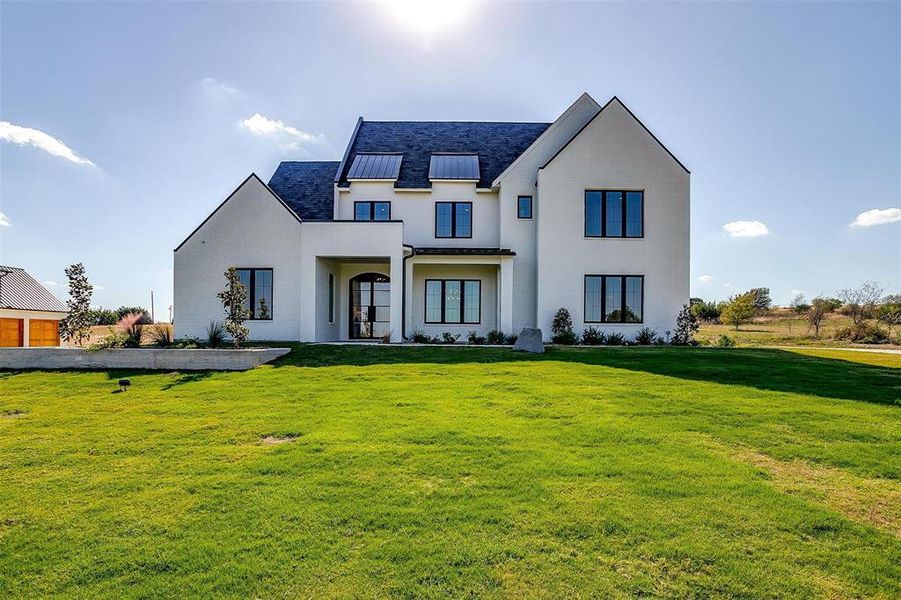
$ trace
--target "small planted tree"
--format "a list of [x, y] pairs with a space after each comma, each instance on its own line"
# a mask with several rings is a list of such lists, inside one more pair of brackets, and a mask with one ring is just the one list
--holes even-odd
[[886, 326], [888, 330], [888, 337], [891, 339], [893, 327], [901, 325], [901, 296], [896, 295], [887, 297], [876, 309], [876, 317], [878, 321]]
[[87, 278], [85, 269], [82, 263], [75, 263], [64, 270], [68, 279], [69, 291], [69, 298], [66, 303], [68, 309], [67, 314], [59, 323], [59, 333], [61, 338], [74, 343], [80, 346], [88, 338], [93, 316], [91, 310], [90, 305], [93, 289]]
[[555, 314], [552, 323], [552, 342], [559, 344], [576, 344], [577, 338], [573, 330], [573, 322], [569, 311], [565, 308], [560, 308]]
[[883, 290], [876, 282], [866, 282], [855, 288], [848, 288], [839, 292], [838, 297], [844, 304], [846, 314], [851, 318], [856, 333], [862, 331], [866, 321], [874, 316], [877, 305], [882, 297]]
[[677, 316], [676, 326], [673, 332], [672, 344], [685, 346], [694, 344], [694, 336], [699, 328], [699, 323], [696, 315], [689, 305], [684, 304]]
[[226, 288], [217, 294], [223, 305], [225, 313], [224, 328], [232, 338], [236, 349], [246, 340], [249, 334], [249, 330], [244, 324], [245, 320], [250, 317], [249, 311], [245, 305], [247, 301], [247, 289], [241, 281], [234, 267], [230, 267], [225, 273], [226, 283]]
[[831, 307], [830, 303], [822, 297], [818, 297], [813, 299], [807, 311], [806, 316], [809, 325], [814, 331], [814, 337], [819, 337], [819, 331], [829, 312]]
[[720, 317], [721, 321], [732, 326], [738, 331], [740, 325], [750, 321], [755, 314], [755, 297], [752, 292], [747, 292], [733, 297], [723, 306]]

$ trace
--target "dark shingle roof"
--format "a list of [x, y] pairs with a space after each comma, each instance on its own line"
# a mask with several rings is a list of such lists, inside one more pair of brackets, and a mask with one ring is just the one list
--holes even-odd
[[0, 308], [54, 312], [67, 312], [67, 307], [42, 285], [21, 268], [5, 266], [0, 266], [0, 276], [5, 272], [9, 272], [4, 276], [0, 277]]
[[465, 153], [478, 155], [481, 177], [477, 187], [488, 188], [495, 179], [549, 127], [551, 123], [471, 122], [414, 122], [392, 121], [361, 121], [357, 134], [352, 143], [339, 183], [342, 187], [347, 185], [347, 171], [357, 153], [403, 153], [403, 159], [396, 188], [427, 188], [431, 185], [428, 177], [431, 154], [436, 153]]
[[334, 179], [340, 163], [336, 161], [315, 161], [301, 162], [288, 161], [280, 163], [267, 185], [303, 220], [314, 221], [325, 221], [333, 219], [334, 197]]

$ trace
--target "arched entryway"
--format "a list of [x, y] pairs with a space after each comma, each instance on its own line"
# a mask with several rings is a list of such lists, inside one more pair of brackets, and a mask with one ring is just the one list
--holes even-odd
[[350, 306], [349, 338], [354, 339], [375, 339], [380, 338], [390, 333], [390, 279], [386, 275], [375, 273], [365, 273], [353, 277], [350, 281]]

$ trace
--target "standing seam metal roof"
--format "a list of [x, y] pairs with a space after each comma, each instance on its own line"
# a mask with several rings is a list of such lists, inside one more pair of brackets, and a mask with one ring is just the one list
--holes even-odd
[[67, 307], [42, 285], [21, 268], [0, 265], [0, 271], [9, 271], [7, 275], [0, 277], [0, 308], [23, 310], [55, 312], [67, 312]]

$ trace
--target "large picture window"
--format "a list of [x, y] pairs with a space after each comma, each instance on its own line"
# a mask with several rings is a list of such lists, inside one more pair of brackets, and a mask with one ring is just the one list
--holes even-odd
[[425, 322], [437, 324], [480, 324], [480, 280], [434, 280], [430, 279], [425, 281]]
[[472, 202], [435, 202], [435, 238], [472, 238]]
[[359, 201], [354, 203], [354, 220], [359, 221], [387, 221], [391, 219], [391, 203], [386, 201], [377, 202], [375, 201]]
[[585, 237], [643, 237], [643, 191], [636, 191], [589, 190], [585, 192]]
[[584, 321], [591, 323], [643, 323], [643, 285], [644, 277], [639, 275], [586, 275], [584, 283]]
[[238, 268], [236, 271], [240, 280], [247, 290], [247, 297], [245, 301], [245, 307], [249, 312], [251, 320], [271, 320], [273, 307], [272, 301], [273, 277], [273, 270], [269, 268]]

